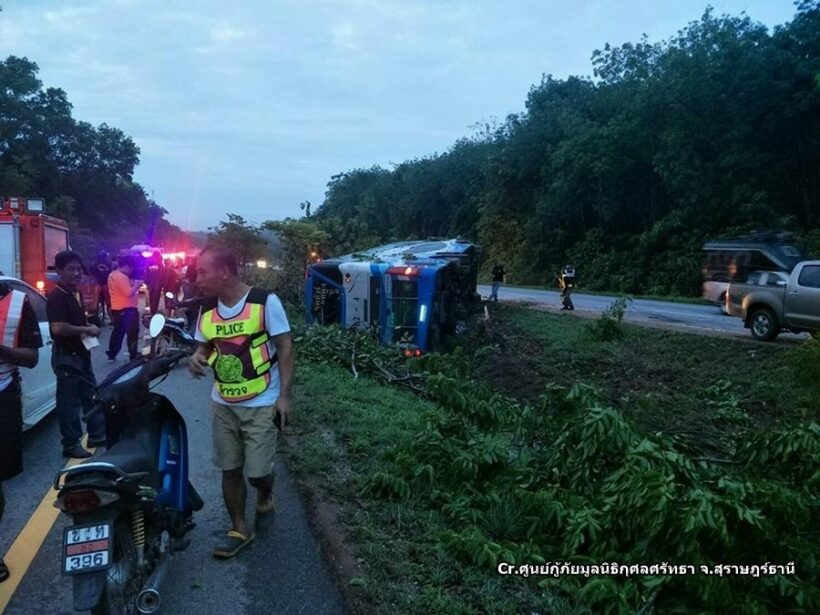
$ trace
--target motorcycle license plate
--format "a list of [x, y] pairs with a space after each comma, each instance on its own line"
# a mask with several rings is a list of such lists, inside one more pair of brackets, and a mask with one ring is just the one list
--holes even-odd
[[70, 574], [84, 573], [108, 568], [112, 560], [113, 548], [112, 524], [104, 522], [98, 524], [68, 527], [64, 530], [63, 553], [63, 574]]

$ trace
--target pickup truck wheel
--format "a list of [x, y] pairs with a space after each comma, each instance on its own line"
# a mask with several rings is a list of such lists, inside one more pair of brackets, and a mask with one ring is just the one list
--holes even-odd
[[780, 327], [772, 310], [768, 308], [758, 308], [752, 314], [750, 320], [750, 327], [752, 335], [755, 339], [762, 341], [770, 341], [776, 338], [780, 331]]
[[724, 315], [729, 315], [726, 304], [727, 294], [725, 291], [721, 295], [718, 301], [718, 305], [720, 312]]

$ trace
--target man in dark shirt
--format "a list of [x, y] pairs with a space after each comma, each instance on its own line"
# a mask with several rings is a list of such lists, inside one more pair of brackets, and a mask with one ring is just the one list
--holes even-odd
[[503, 265], [499, 263], [496, 263], [491, 272], [492, 280], [492, 291], [488, 299], [497, 302], [498, 300], [498, 296], [497, 294], [500, 287], [505, 280], [506, 273]]
[[[76, 253], [68, 250], [56, 254], [55, 265], [60, 279], [48, 296], [47, 311], [53, 341], [52, 366], [57, 378], [56, 409], [61, 431], [63, 456], [75, 458], [86, 458], [91, 456], [90, 452], [82, 447], [80, 442], [83, 432], [80, 416], [80, 411], [84, 416], [92, 409], [96, 383], [91, 363], [91, 355], [83, 339], [99, 337], [100, 329], [87, 323], [78, 290], [83, 274], [82, 258]], [[97, 447], [105, 444], [105, 424], [103, 416], [98, 413], [87, 419], [88, 447]]]
[[[0, 284], [0, 302], [8, 302], [1, 308], [4, 318], [3, 329], [0, 333], [0, 521], [6, 504], [1, 483], [19, 474], [23, 470], [22, 418], [22, 395], [18, 367], [34, 368], [38, 362], [39, 348], [43, 346], [37, 318], [32, 307], [23, 293], [14, 296], [8, 286]], [[0, 558], [0, 583], [9, 577], [9, 571], [5, 563]], [[19, 312], [19, 327], [11, 319], [16, 319]]]

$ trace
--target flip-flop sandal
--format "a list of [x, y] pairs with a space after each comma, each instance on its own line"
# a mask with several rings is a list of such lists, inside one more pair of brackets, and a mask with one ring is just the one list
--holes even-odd
[[10, 575], [9, 569], [5, 563], [0, 559], [0, 583], [8, 579]]
[[228, 559], [233, 557], [240, 551], [254, 540], [255, 533], [244, 534], [235, 530], [229, 530], [226, 535], [225, 541], [216, 548], [213, 553], [214, 557], [221, 559]]

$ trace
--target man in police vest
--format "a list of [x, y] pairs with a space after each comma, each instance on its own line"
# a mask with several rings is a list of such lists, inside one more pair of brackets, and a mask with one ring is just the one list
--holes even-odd
[[273, 511], [273, 463], [277, 437], [277, 422], [284, 428], [292, 415], [291, 389], [293, 370], [293, 355], [290, 328], [282, 304], [276, 295], [244, 284], [238, 276], [235, 257], [221, 246], [209, 246], [202, 251], [197, 262], [197, 284], [208, 298], [202, 304], [196, 335], [199, 346], [189, 362], [194, 377], [201, 377], [209, 366], [213, 368], [215, 379], [212, 395], [214, 462], [222, 471], [222, 490], [232, 527], [213, 553], [215, 557], [226, 559], [232, 557], [253, 540], [254, 536], [245, 519], [246, 486], [243, 471], [257, 491], [256, 506], [257, 515]]
[[[6, 505], [1, 483], [21, 473], [23, 468], [22, 411], [22, 397], [18, 367], [34, 368], [38, 362], [39, 348], [43, 345], [36, 315], [25, 294], [21, 291], [11, 290], [6, 284], [0, 284], [0, 521]], [[0, 558], [0, 583], [9, 577], [9, 571], [5, 563]]]

